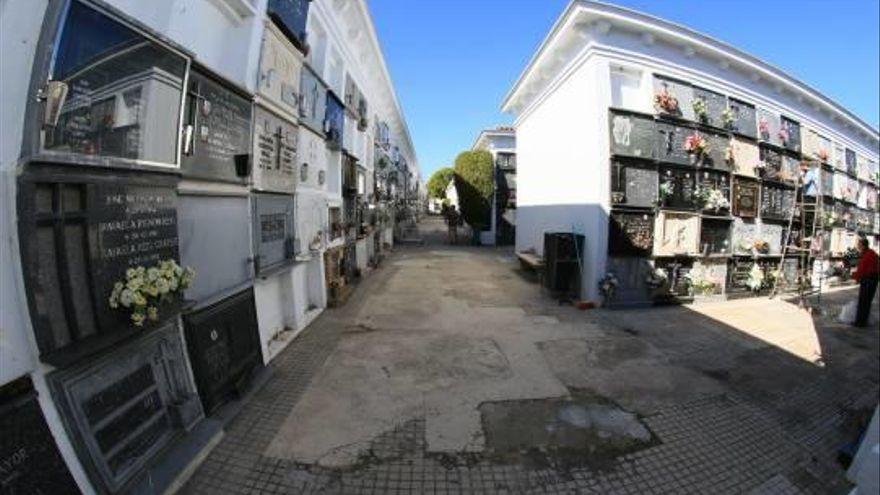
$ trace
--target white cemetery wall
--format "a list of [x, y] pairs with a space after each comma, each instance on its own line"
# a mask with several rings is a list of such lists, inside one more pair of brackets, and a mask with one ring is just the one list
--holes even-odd
[[[248, 2], [204, 1], [187, 3], [185, 9], [180, 9], [178, 0], [155, 0], [148, 2], [137, 0], [106, 0], [109, 4], [194, 53], [200, 62], [241, 86], [253, 92], [257, 76], [263, 27], [264, 1]], [[245, 9], [238, 11], [231, 8], [232, 3]]]
[[[599, 108], [600, 95], [591, 91], [585, 93], [584, 88], [595, 88], [599, 75], [599, 64], [587, 63], [580, 66], [564, 81], [553, 89], [534, 110], [521, 117], [517, 124], [518, 181], [517, 208], [516, 251], [534, 249], [540, 254], [543, 249], [543, 237], [545, 232], [553, 231], [586, 233], [583, 296], [594, 301], [599, 299], [597, 282], [603, 276], [607, 254], [608, 213], [610, 206], [609, 140], [608, 136], [609, 122], [606, 110], [600, 119], [585, 119], [583, 115], [591, 115], [592, 109]], [[598, 139], [585, 140], [582, 136], [597, 136]], [[602, 71], [608, 77], [607, 66]]]

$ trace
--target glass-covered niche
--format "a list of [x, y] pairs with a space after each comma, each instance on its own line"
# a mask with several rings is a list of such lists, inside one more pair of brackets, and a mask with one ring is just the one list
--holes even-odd
[[326, 113], [324, 125], [324, 130], [327, 141], [327, 145], [330, 149], [335, 150], [341, 149], [344, 145], [343, 134], [345, 122], [345, 109], [343, 103], [332, 91], [328, 91], [326, 95]]
[[58, 108], [57, 122], [53, 117], [44, 117], [43, 149], [49, 152], [128, 159], [154, 163], [173, 164], [177, 162], [177, 143], [184, 81], [188, 63], [187, 59], [96, 9], [75, 0], [71, 3], [63, 23], [55, 50], [49, 79], [62, 84], [45, 108], [51, 113], [55, 104]]
[[306, 29], [310, 0], [269, 0], [267, 8], [267, 13], [272, 20], [276, 23], [288, 39], [298, 48], [307, 51], [306, 38]]

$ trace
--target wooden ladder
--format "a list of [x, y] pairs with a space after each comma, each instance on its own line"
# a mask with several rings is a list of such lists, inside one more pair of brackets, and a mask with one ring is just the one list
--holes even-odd
[[[812, 181], [815, 195], [808, 195], [807, 190], [810, 185], [803, 175], [799, 175], [795, 193], [795, 203], [789, 214], [781, 256], [776, 272], [769, 298], [774, 298], [779, 292], [782, 278], [786, 260], [790, 257], [798, 260], [798, 267], [796, 280], [799, 306], [804, 308], [808, 307], [807, 298], [816, 293], [820, 298], [825, 268], [820, 269], [820, 279], [814, 289], [811, 276], [813, 265], [818, 260], [821, 264], [824, 259], [823, 232], [818, 234], [817, 229], [821, 227], [820, 216], [824, 214], [824, 201], [821, 182], [822, 164], [818, 162], [808, 161], [806, 165], [816, 171]], [[801, 233], [795, 245], [792, 244], [792, 233], [796, 216], [798, 216]], [[808, 217], [810, 221], [810, 228], [808, 236]]]

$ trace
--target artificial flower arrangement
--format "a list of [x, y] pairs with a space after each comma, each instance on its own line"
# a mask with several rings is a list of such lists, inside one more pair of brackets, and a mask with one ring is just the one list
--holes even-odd
[[763, 240], [756, 240], [753, 245], [755, 253], [761, 254], [765, 254], [769, 253], [770, 247], [768, 242]]
[[667, 87], [664, 87], [662, 91], [656, 94], [654, 98], [654, 107], [668, 114], [677, 114], [679, 111], [679, 104], [677, 98], [669, 92]]
[[722, 123], [725, 128], [729, 129], [733, 128], [735, 121], [735, 115], [733, 109], [727, 108], [722, 111], [721, 117]]
[[777, 135], [780, 141], [783, 145], [787, 145], [790, 139], [790, 133], [788, 129], [786, 128], [781, 128]]
[[837, 213], [833, 211], [825, 211], [823, 215], [823, 225], [827, 227], [832, 226], [837, 222], [838, 218]]
[[657, 289], [661, 287], [666, 283], [668, 279], [668, 275], [666, 271], [661, 268], [654, 268], [647, 276], [645, 281], [646, 285], [653, 289]]
[[708, 110], [706, 101], [702, 98], [696, 97], [692, 102], [692, 106], [694, 113], [698, 120], [704, 122], [708, 120]]
[[704, 270], [694, 269], [689, 272], [685, 275], [685, 279], [687, 280], [694, 293], [704, 295], [709, 295], [715, 292], [715, 289], [717, 285], [714, 281], [710, 280]]
[[749, 272], [748, 278], [746, 284], [751, 290], [756, 292], [760, 290], [763, 286], [765, 281], [765, 277], [764, 272], [758, 264], [754, 263], [751, 268]]
[[616, 276], [613, 273], [609, 272], [599, 281], [599, 289], [604, 299], [609, 300], [613, 300], [616, 294], [617, 289], [619, 285], [619, 282]]
[[156, 321], [159, 316], [159, 307], [164, 303], [171, 302], [175, 296], [191, 286], [195, 273], [192, 268], [182, 268], [173, 260], [164, 260], [153, 266], [148, 268], [141, 266], [130, 268], [126, 271], [125, 281], [116, 282], [109, 298], [109, 306], [113, 309], [125, 308], [131, 311], [131, 322], [138, 327], [142, 327], [147, 320]]
[[777, 269], [770, 271], [765, 271], [765, 282], [768, 286], [773, 284], [779, 281], [783, 280], [783, 275], [782, 271], [777, 268]]
[[686, 152], [698, 156], [703, 156], [709, 152], [709, 146], [706, 140], [698, 134], [694, 133], [686, 137], [684, 147]]
[[766, 119], [762, 118], [759, 121], [758, 126], [759, 132], [763, 140], [769, 140], [769, 124]]
[[730, 203], [723, 191], [708, 187], [699, 187], [695, 195], [702, 205], [703, 209], [717, 212], [720, 210], [725, 210], [730, 207]]

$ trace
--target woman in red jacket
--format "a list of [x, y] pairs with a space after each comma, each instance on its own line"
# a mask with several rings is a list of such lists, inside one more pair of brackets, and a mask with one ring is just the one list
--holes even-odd
[[860, 238], [858, 242], [858, 249], [861, 256], [857, 269], [853, 274], [853, 278], [860, 283], [857, 316], [853, 326], [863, 327], [867, 326], [869, 318], [871, 306], [880, 277], [880, 261], [877, 253], [870, 249], [866, 238]]

